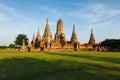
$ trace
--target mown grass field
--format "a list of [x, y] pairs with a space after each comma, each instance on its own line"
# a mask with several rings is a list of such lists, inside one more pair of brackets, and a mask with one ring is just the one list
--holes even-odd
[[120, 52], [20, 52], [12, 50], [0, 50], [0, 80], [120, 80]]

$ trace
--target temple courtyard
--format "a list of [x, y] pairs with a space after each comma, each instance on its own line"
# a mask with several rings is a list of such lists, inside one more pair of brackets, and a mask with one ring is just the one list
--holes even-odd
[[21, 52], [14, 50], [0, 50], [0, 80], [120, 80], [120, 53], [118, 52]]

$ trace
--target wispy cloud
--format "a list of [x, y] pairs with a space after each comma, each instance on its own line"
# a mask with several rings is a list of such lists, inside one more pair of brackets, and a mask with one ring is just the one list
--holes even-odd
[[103, 4], [95, 4], [93, 5], [83, 6], [85, 5], [81, 6], [84, 8], [82, 9], [80, 9], [76, 11], [69, 12], [68, 14], [69, 16], [81, 18], [85, 20], [89, 23], [91, 23], [100, 22], [106, 20], [114, 18], [112, 17], [120, 16], [120, 9], [114, 9]]
[[0, 18], [1, 16], [0, 21], [9, 21], [7, 20], [11, 21], [10, 20], [20, 19], [24, 20], [28, 20], [28, 18], [24, 17], [23, 16], [19, 14], [19, 11], [12, 7], [1, 4], [0, 5]]
[[0, 13], [0, 22], [7, 21], [11, 20], [11, 18], [9, 18], [1, 12]]
[[57, 11], [57, 9], [47, 6], [40, 6], [40, 9], [48, 13], [49, 14], [55, 15], [53, 16], [55, 17], [62, 17], [63, 15], [63, 14]]
[[7, 11], [8, 10], [11, 12], [15, 12], [17, 11], [13, 8], [2, 4], [0, 4], [0, 9]]

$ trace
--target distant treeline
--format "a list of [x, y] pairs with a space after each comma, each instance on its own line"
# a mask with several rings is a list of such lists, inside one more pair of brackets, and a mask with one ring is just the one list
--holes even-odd
[[107, 39], [99, 43], [101, 44], [101, 45], [109, 49], [109, 50], [120, 51], [120, 39]]
[[18, 48], [15, 44], [11, 44], [8, 46], [0, 46], [0, 50], [1, 49], [13, 48], [15, 49]]

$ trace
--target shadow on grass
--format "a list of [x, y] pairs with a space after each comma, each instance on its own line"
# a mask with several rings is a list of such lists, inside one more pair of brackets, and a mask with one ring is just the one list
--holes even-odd
[[108, 62], [120, 64], [120, 58], [110, 58], [102, 57], [98, 57], [94, 56], [96, 57], [92, 56], [80, 55], [72, 54], [74, 53], [69, 54], [59, 53], [47, 53], [45, 54], [54, 55], [66, 56], [78, 58], [83, 58], [93, 60], [103, 61]]
[[112, 73], [111, 70], [107, 69], [104, 69], [104, 68], [100, 66], [95, 64], [85, 63], [81, 63], [74, 61], [61, 60], [53, 61], [47, 61], [43, 59], [39, 59], [33, 58], [26, 57], [22, 58], [18, 58], [6, 59], [1, 59], [0, 62], [0, 80], [120, 80], [120, 75], [116, 74], [117, 73]]

